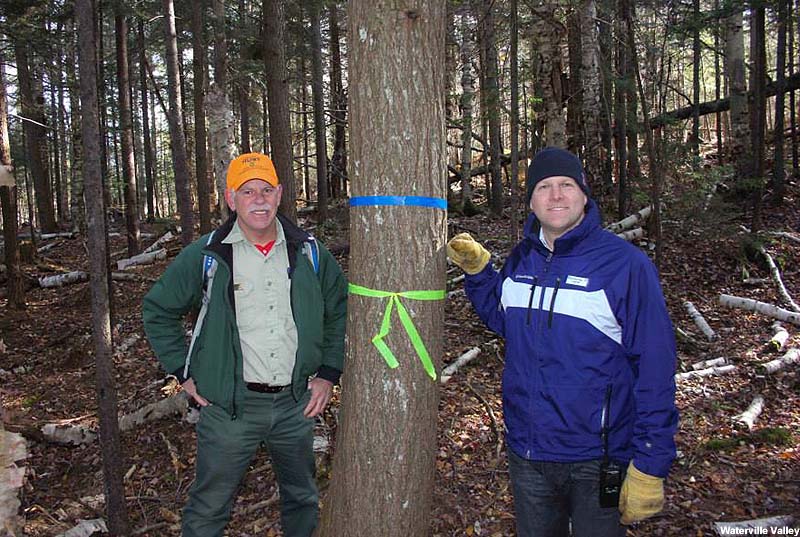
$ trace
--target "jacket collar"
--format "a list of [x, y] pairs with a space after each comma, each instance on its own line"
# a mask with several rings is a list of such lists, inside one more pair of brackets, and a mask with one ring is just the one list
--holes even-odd
[[[588, 199], [585, 209], [585, 215], [580, 224], [557, 239], [553, 247], [553, 253], [561, 255], [571, 252], [574, 249], [591, 233], [600, 227], [600, 211], [596, 204], [592, 199]], [[539, 233], [541, 226], [539, 221], [535, 214], [531, 213], [526, 220], [524, 228], [524, 235], [525, 239], [531, 241], [534, 247], [545, 255], [550, 253], [546, 246], [542, 243], [539, 237]]]

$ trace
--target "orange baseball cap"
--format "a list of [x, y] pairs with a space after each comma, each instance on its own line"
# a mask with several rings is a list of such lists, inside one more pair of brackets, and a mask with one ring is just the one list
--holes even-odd
[[230, 162], [227, 172], [226, 181], [227, 188], [237, 190], [241, 185], [250, 180], [255, 179], [260, 179], [269, 183], [274, 187], [277, 187], [279, 183], [278, 177], [273, 163], [269, 157], [260, 153], [245, 153]]

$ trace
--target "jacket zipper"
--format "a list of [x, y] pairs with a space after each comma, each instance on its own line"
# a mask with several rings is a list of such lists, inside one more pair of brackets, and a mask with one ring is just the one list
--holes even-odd
[[560, 277], [557, 276], [554, 289], [551, 298], [548, 316], [548, 328], [551, 328], [552, 326], [553, 313], [555, 300], [560, 286]]
[[533, 283], [530, 288], [530, 292], [527, 311], [526, 322], [527, 325], [530, 325], [531, 317], [532, 303], [538, 279], [538, 277], [534, 277]]

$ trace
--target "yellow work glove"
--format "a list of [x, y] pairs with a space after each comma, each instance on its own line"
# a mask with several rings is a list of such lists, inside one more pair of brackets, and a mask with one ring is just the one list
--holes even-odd
[[452, 261], [468, 274], [476, 274], [483, 270], [490, 260], [490, 254], [481, 244], [476, 241], [467, 233], [460, 233], [451, 239], [447, 244], [447, 255]]
[[661, 511], [664, 501], [663, 479], [643, 473], [636, 468], [631, 461], [628, 467], [627, 473], [620, 492], [619, 509], [621, 513], [621, 524], [630, 524], [647, 518]]

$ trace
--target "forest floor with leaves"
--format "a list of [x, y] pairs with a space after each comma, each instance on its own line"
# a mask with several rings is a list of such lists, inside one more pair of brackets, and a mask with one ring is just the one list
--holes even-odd
[[[756, 365], [781, 355], [767, 349], [773, 320], [759, 314], [724, 308], [717, 303], [720, 292], [781, 304], [766, 264], [753, 256], [740, 225], [750, 223], [740, 207], [712, 203], [710, 210], [699, 210], [701, 198], [687, 194], [668, 203], [664, 216], [662, 283], [674, 324], [694, 339], [678, 341], [678, 369], [685, 372], [696, 362], [721, 356], [738, 368], [731, 374], [678, 382], [679, 431], [677, 437], [679, 453], [666, 486], [665, 511], [629, 529], [628, 536], [714, 535], [713, 523], [792, 514], [800, 522], [800, 367], [796, 364], [769, 376], [757, 374]], [[90, 290], [87, 282], [54, 289], [30, 289], [27, 310], [13, 313], [0, 299], [0, 386], [6, 429], [24, 431], [29, 439], [28, 473], [22, 494], [25, 536], [46, 537], [58, 535], [75, 525], [77, 520], [103, 517], [103, 482], [98, 441], [74, 448], [44, 441], [36, 432], [46, 423], [97, 426], [93, 346], [90, 329]], [[502, 430], [501, 380], [503, 344], [481, 324], [462, 292], [456, 292], [446, 303], [445, 365], [475, 346], [482, 352], [441, 387], [432, 536], [514, 536], [514, 518]], [[131, 524], [137, 535], [178, 536], [181, 509], [193, 478], [195, 447], [193, 426], [176, 415], [145, 424], [122, 435], [126, 492]], [[126, 414], [165, 397], [170, 389], [142, 333], [140, 302], [151, 282], [121, 281], [114, 284], [114, 344], [140, 336], [127, 351], [114, 354], [120, 415]], [[281, 536], [275, 479], [263, 450], [254, 460], [237, 499], [228, 532], [230, 536]], [[469, 218], [450, 215], [449, 234], [468, 230], [495, 254], [505, 256], [513, 245], [507, 220], [480, 215]], [[62, 239], [23, 270], [31, 276], [88, 268], [84, 238]], [[800, 243], [764, 235], [764, 244], [781, 268], [783, 280], [795, 300], [800, 299]], [[791, 185], [785, 205], [764, 207], [764, 230], [797, 232], [800, 227], [800, 188]], [[746, 409], [757, 392], [764, 396], [765, 408], [752, 431], [735, 427], [732, 417]], [[333, 247], [347, 244], [347, 210], [339, 208], [325, 231], [326, 243]], [[683, 307], [686, 300], [693, 302], [720, 337], [707, 344]], [[129, 271], [154, 280], [179, 250], [178, 242], [171, 242], [167, 261]], [[319, 421], [317, 431], [333, 436], [337, 399]], [[320, 455], [320, 482], [324, 493], [330, 474], [330, 458]], [[791, 336], [787, 348], [800, 346], [799, 327], [784, 323]], [[124, 237], [111, 238], [111, 252], [124, 258]], [[743, 272], [768, 280], [756, 287], [743, 284]], [[337, 256], [346, 269], [346, 257]]]

